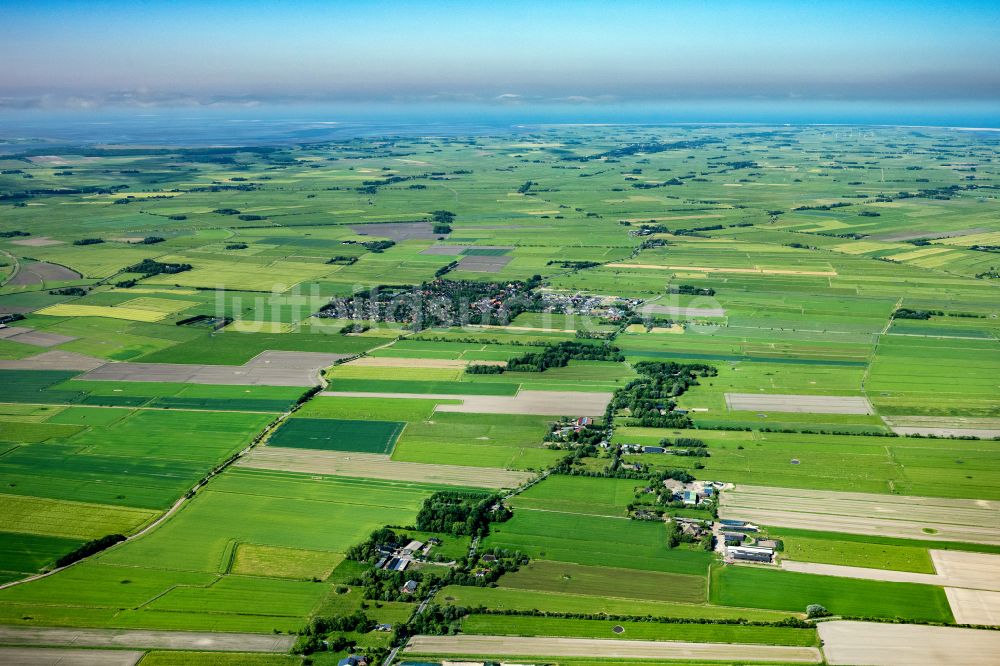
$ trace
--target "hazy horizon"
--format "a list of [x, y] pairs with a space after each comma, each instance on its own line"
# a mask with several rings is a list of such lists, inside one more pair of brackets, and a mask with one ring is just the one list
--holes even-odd
[[1000, 4], [984, 2], [844, 2], [807, 5], [786, 1], [757, 3], [551, 2], [540, 5], [518, 1], [495, 6], [479, 2], [301, 2], [288, 5], [271, 2], [218, 2], [208, 6], [188, 0], [166, 3], [108, 1], [92, 3], [16, 0], [5, 5], [6, 37], [0, 45], [0, 59], [13, 65], [0, 70], [0, 123], [42, 111], [99, 114], [193, 109], [290, 109], [294, 115], [325, 107], [344, 121], [360, 115], [427, 118], [467, 113], [525, 123], [562, 118], [567, 122], [630, 121], [659, 122], [856, 122], [1000, 126]]

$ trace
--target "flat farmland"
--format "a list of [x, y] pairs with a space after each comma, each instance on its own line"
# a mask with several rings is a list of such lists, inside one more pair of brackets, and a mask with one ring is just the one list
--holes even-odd
[[462, 629], [465, 634], [487, 635], [539, 636], [662, 641], [683, 640], [692, 642], [808, 646], [817, 646], [818, 638], [814, 629], [797, 629], [777, 627], [759, 627], [732, 625], [700, 625], [618, 621], [614, 620], [583, 620], [579, 619], [482, 615], [473, 614], [463, 620]]
[[986, 666], [992, 663], [996, 654], [1000, 649], [1000, 637], [996, 632], [971, 629], [857, 622], [853, 621], [834, 621], [819, 623], [819, 633], [822, 640], [827, 663], [836, 666], [863, 663], [875, 666], [909, 666], [914, 663], [929, 666], [946, 666], [957, 662], [974, 666]]
[[[521, 508], [510, 521], [496, 526], [484, 541], [486, 546], [520, 550], [533, 558], [588, 565], [704, 576], [712, 557], [710, 553], [680, 549], [668, 549], [665, 523], [634, 521], [622, 518], [566, 513], [544, 510]], [[621, 552], [620, 543], [630, 543], [628, 552]]]
[[[89, 427], [58, 443], [47, 442], [20, 446], [5, 454], [0, 461], [0, 475], [9, 494], [30, 495], [52, 499], [133, 507], [143, 509], [165, 509], [217, 464], [246, 446], [257, 432], [273, 419], [273, 415], [225, 412], [166, 410], [131, 410], [120, 419], [106, 425]], [[188, 436], [193, 432], [198, 432], [197, 440]]]
[[134, 508], [70, 502], [5, 494], [0, 496], [0, 530], [7, 532], [18, 532], [37, 535], [87, 540], [115, 533], [128, 534], [151, 520], [156, 514], [152, 511]]
[[874, 568], [930, 574], [936, 572], [928, 549], [916, 546], [908, 546], [866, 542], [862, 541], [837, 541], [835, 533], [829, 533], [830, 538], [812, 538], [800, 536], [785, 536], [779, 527], [776, 531], [780, 536], [784, 545], [782, 552], [785, 559], [797, 561], [849, 566], [862, 566]]
[[872, 414], [872, 407], [864, 397], [813, 396], [791, 395], [763, 395], [732, 393], [726, 393], [726, 402], [729, 409], [737, 411], [760, 411], [853, 414]]
[[557, 475], [548, 477], [545, 482], [535, 485], [511, 499], [510, 503], [514, 508], [540, 509], [573, 513], [622, 517], [627, 514], [627, 506], [635, 500], [636, 491], [644, 487], [641, 482], [629, 479], [606, 479]]
[[820, 663], [822, 658], [818, 649], [809, 647], [764, 646], [740, 644], [719, 644], [683, 642], [594, 639], [470, 636], [416, 636], [407, 643], [406, 655], [470, 655], [528, 657], [539, 655], [550, 657], [579, 657], [634, 660], [681, 659], [762, 662], [769, 663]]
[[133, 666], [144, 658], [145, 653], [141, 651], [116, 649], [110, 650], [59, 648], [20, 647], [2, 647], [0, 651], [0, 659], [6, 663], [39, 666]]
[[[345, 555], [381, 527], [414, 525], [425, 500], [441, 490], [495, 489], [513, 515], [478, 538], [477, 555], [493, 548], [522, 552], [530, 560], [481, 588], [460, 574], [436, 591], [435, 603], [491, 610], [445, 623], [465, 636], [416, 637], [411, 655], [507, 657], [573, 666], [644, 661], [820, 662], [814, 629], [697, 622], [711, 619], [777, 622], [820, 602], [835, 613], [936, 622], [998, 622], [1000, 450], [988, 437], [1000, 429], [997, 282], [990, 272], [1000, 232], [990, 194], [1000, 181], [994, 136], [948, 128], [574, 125], [519, 127], [469, 135], [455, 129], [362, 136], [346, 125], [311, 130], [309, 142], [160, 147], [45, 144], [48, 156], [16, 142], [0, 163], [2, 276], [0, 312], [24, 315], [0, 331], [0, 560], [0, 582], [37, 572], [91, 538], [138, 531], [183, 497], [180, 507], [151, 531], [45, 578], [0, 590], [0, 624], [50, 628], [214, 632], [279, 637], [283, 645], [315, 617], [367, 616], [412, 636], [414, 600], [397, 600], [398, 580], [377, 590], [367, 564]], [[631, 519], [639, 504], [682, 517], [713, 515], [650, 490], [686, 476], [736, 485], [721, 492], [720, 516], [751, 520], [783, 544], [777, 567], [725, 566], [699, 543], [675, 543], [667, 522]], [[663, 387], [640, 398], [639, 362], [701, 363], [712, 368], [684, 387], [666, 366]], [[474, 536], [392, 528], [417, 541], [443, 540], [430, 555], [463, 563]], [[161, 651], [142, 659], [151, 663], [265, 663], [253, 656]], [[658, 446], [663, 439], [702, 439], [706, 455], [631, 452], [618, 445]], [[566, 359], [562, 343], [619, 348], [625, 361]], [[552, 614], [648, 615], [690, 624], [613, 620], [534, 616], [532, 609]], [[360, 653], [391, 645], [393, 632], [346, 633]], [[147, 275], [129, 267], [145, 260], [190, 264], [190, 270]], [[356, 320], [326, 305], [359, 305], [376, 286], [393, 300], [355, 309]], [[538, 371], [510, 370], [512, 359], [539, 354], [554, 361]], [[439, 563], [418, 563], [400, 577], [448, 573]], [[603, 422], [616, 390], [637, 398]], [[425, 322], [456, 307], [470, 316]], [[597, 421], [577, 433], [571, 420], [582, 415]], [[336, 662], [341, 653], [311, 655], [317, 663]], [[893, 436], [910, 432], [970, 438]]]
[[734, 608], [667, 601], [655, 601], [617, 596], [612, 594], [598, 596], [574, 592], [569, 593], [507, 587], [485, 588], [462, 586], [449, 586], [442, 589], [434, 599], [439, 603], [470, 607], [482, 606], [490, 609], [526, 611], [537, 610], [558, 613], [606, 613], [610, 615], [648, 615], [656, 617], [690, 618], [735, 619], [743, 618], [749, 620], [776, 621], [796, 615], [792, 613], [759, 609]]
[[456, 465], [401, 462], [379, 454], [307, 450], [268, 446], [256, 450], [237, 464], [242, 467], [264, 470], [285, 471], [351, 477], [430, 483], [472, 487], [495, 488], [514, 488], [532, 479], [535, 475], [527, 472]]
[[71, 551], [85, 543], [85, 539], [47, 536], [20, 532], [1, 531], [0, 536], [0, 584], [25, 577], [51, 564], [59, 557]]
[[[223, 631], [262, 631], [295, 629], [318, 607], [329, 588], [299, 576], [304, 572], [320, 574], [342, 558], [342, 552], [376, 528], [390, 522], [411, 520], [423, 498], [442, 486], [332, 478], [320, 483], [312, 476], [238, 469], [227, 472], [155, 532], [38, 582], [0, 591], [0, 619], [7, 623], [46, 625], [160, 629], [212, 628]], [[274, 571], [259, 570], [268, 561]]]
[[296, 418], [287, 420], [271, 437], [269, 441], [273, 446], [309, 449], [348, 451], [389, 454], [392, 450], [397, 438], [406, 424], [402, 422]]
[[[707, 442], [711, 457], [697, 460], [659, 455], [628, 455], [627, 460], [641, 461], [656, 467], [681, 467], [692, 469], [695, 461], [705, 465], [704, 477], [750, 485], [836, 491], [847, 490], [872, 494], [900, 494], [959, 499], [972, 494], [986, 500], [1000, 499], [996, 491], [998, 450], [990, 441], [856, 436], [786, 432], [647, 429], [624, 426], [616, 429], [615, 442], [656, 446], [662, 437], [690, 436]], [[816, 424], [806, 424], [811, 430]]]
[[526, 470], [543, 468], [560, 459], [561, 453], [543, 448], [543, 439], [550, 425], [549, 418], [526, 415], [502, 415], [435, 412], [429, 420], [409, 423], [400, 438], [392, 457], [395, 461]]
[[650, 601], [668, 601], [694, 604], [706, 602], [706, 579], [702, 576], [648, 571], [638, 572], [634, 570], [609, 567], [576, 565], [572, 563], [536, 560], [516, 571], [501, 578], [500, 585], [505, 589], [589, 595], [599, 597], [627, 598]]
[[711, 573], [710, 603], [721, 605], [748, 606], [801, 612], [810, 604], [821, 604], [836, 615], [886, 617], [952, 623], [953, 616], [944, 591], [941, 587], [921, 584], [877, 581], [791, 572], [760, 567], [737, 565], [715, 565]]
[[811, 491], [749, 486], [738, 486], [736, 490], [723, 494], [721, 517], [744, 519], [762, 524], [798, 528], [929, 540], [962, 541], [996, 545], [1000, 544], [1000, 522], [992, 502], [984, 500], [970, 500], [868, 495], [860, 493]]

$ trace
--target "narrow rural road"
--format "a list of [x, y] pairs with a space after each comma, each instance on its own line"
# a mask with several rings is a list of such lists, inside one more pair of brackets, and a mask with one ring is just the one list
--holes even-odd
[[3, 286], [17, 275], [20, 269], [20, 264], [18, 261], [17, 257], [4, 250], [0, 250], [0, 253], [12, 261], [13, 268], [11, 272], [0, 282], [0, 286]]

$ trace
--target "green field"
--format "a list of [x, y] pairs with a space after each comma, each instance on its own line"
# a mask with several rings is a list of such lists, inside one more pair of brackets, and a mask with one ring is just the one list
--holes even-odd
[[[753, 621], [775, 621], [790, 617], [792, 613], [757, 609], [743, 609], [666, 601], [653, 601], [616, 595], [614, 589], [607, 595], [568, 593], [509, 587], [487, 588], [460, 586], [448, 586], [440, 591], [436, 597], [436, 601], [459, 606], [472, 607], [483, 606], [491, 609], [528, 611], [537, 610], [558, 613], [606, 613], [612, 615], [649, 615], [657, 617], [686, 618], [736, 619], [742, 618]], [[513, 575], [506, 580], [512, 581]]]
[[307, 476], [236, 469], [228, 472], [154, 533], [37, 583], [0, 592], [0, 618], [5, 622], [53, 625], [266, 632], [298, 628], [331, 591], [330, 586], [308, 580], [335, 566], [344, 551], [374, 529], [395, 520], [411, 520], [421, 500], [439, 487], [428, 485], [326, 477], [321, 484]]
[[286, 421], [271, 437], [270, 444], [276, 446], [311, 449], [366, 452], [390, 454], [405, 422], [297, 418]]
[[[550, 511], [522, 509], [508, 522], [497, 526], [485, 541], [486, 545], [520, 550], [534, 558], [586, 565], [664, 572], [704, 577], [712, 557], [711, 553], [684, 549], [668, 549], [665, 524], [599, 516], [561, 513]], [[621, 544], [629, 544], [624, 550]]]
[[894, 583], [796, 573], [770, 569], [732, 565], [712, 567], [710, 602], [721, 605], [746, 606], [801, 612], [810, 604], [820, 604], [836, 615], [899, 618], [940, 622], [954, 622], [943, 588], [909, 583]]
[[[465, 633], [490, 635], [551, 636], [632, 640], [647, 640], [809, 646], [818, 645], [818, 637], [814, 629], [796, 629], [777, 627], [762, 627], [706, 624], [702, 625], [576, 619], [481, 615], [471, 615], [462, 622], [462, 629]], [[617, 627], [625, 631], [616, 632]]]
[[908, 571], [931, 574], [935, 573], [933, 564], [927, 549], [918, 547], [876, 544], [872, 543], [844, 541], [833, 539], [818, 539], [796, 536], [781, 536], [784, 546], [783, 555], [788, 559], [839, 565]]
[[652, 601], [671, 601], [689, 603], [701, 603], [706, 601], [706, 582], [703, 576], [687, 574], [666, 573], [657, 571], [638, 572], [634, 570], [599, 566], [588, 566], [563, 562], [556, 562], [539, 559], [502, 578], [500, 582], [501, 587], [522, 590], [628, 598]]

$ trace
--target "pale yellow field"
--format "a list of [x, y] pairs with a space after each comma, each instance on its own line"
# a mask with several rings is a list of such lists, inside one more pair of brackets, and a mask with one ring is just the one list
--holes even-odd
[[724, 267], [680, 266], [671, 266], [628, 263], [610, 263], [605, 266], [616, 268], [629, 268], [661, 270], [691, 271], [705, 273], [740, 273], [786, 275], [829, 276], [837, 276], [836, 271], [815, 271], [791, 269], [734, 268]]
[[119, 288], [113, 288], [108, 291], [116, 293], [145, 294], [167, 294], [194, 295], [199, 292], [194, 289], [186, 289], [150, 288], [135, 287], [127, 289]]
[[231, 570], [232, 574], [304, 579], [326, 579], [337, 565], [345, 559], [343, 554], [245, 543], [240, 543], [237, 548]]
[[337, 366], [327, 375], [331, 379], [384, 379], [430, 381], [445, 380], [450, 381], [459, 380], [464, 372], [464, 364], [457, 367], [406, 367], [392, 366], [388, 367], [368, 364], [358, 364], [353, 362]]
[[890, 255], [888, 258], [899, 261], [905, 261], [917, 259], [945, 252], [951, 252], [951, 248], [937, 247], [924, 247], [919, 249], [898, 254]]
[[961, 245], [965, 246], [978, 244], [983, 245], [993, 245], [1000, 244], [1000, 231], [988, 232], [963, 236], [959, 236], [932, 241], [936, 244], [953, 245]]
[[147, 322], [156, 322], [166, 318], [165, 313], [148, 310], [120, 307], [61, 304], [56, 304], [37, 311], [36, 314], [65, 317], [102, 317]]
[[[390, 368], [453, 368], [464, 369], [471, 361], [452, 359], [436, 359], [414, 358], [381, 356], [377, 357], [369, 356], [364, 356], [338, 367], [361, 366]], [[506, 361], [475, 361], [474, 364], [495, 365], [506, 365]]]
[[198, 305], [198, 302], [150, 297], [140, 297], [125, 302], [115, 307], [123, 307], [133, 309], [147, 310], [168, 314], [172, 314], [194, 306]]
[[295, 325], [290, 323], [243, 320], [236, 320], [226, 327], [226, 331], [252, 333], [288, 333], [295, 331]]
[[92, 539], [114, 533], [127, 534], [153, 518], [157, 512], [142, 509], [83, 503], [10, 495], [0, 495], [0, 531], [14, 532], [82, 539]]
[[392, 461], [387, 455], [365, 453], [311, 450], [265, 446], [255, 450], [235, 464], [245, 467], [316, 474], [395, 480], [490, 488], [514, 488], [533, 478], [531, 473], [488, 468]]

